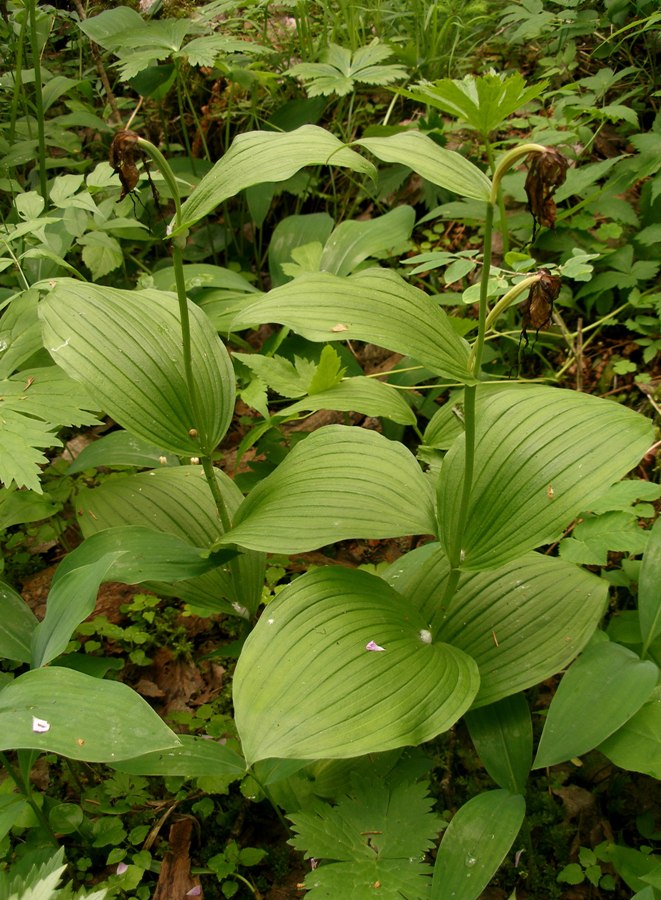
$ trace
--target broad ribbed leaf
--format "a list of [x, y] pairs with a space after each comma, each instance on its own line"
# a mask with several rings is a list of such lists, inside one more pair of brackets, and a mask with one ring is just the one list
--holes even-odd
[[379, 538], [431, 533], [433, 526], [433, 499], [430, 485], [410, 452], [400, 444], [388, 440], [378, 433], [364, 429], [341, 426], [328, 426], [320, 429], [298, 444], [274, 472], [257, 485], [238, 510], [233, 529], [218, 542], [277, 553], [305, 552], [346, 538]]
[[[228, 354], [206, 316], [193, 304], [189, 303], [194, 378], [202, 421], [194, 422], [184, 374], [182, 343], [178, 303], [173, 296], [152, 290], [133, 292], [62, 279], [41, 305], [44, 343], [54, 360], [73, 378], [84, 383], [100, 406], [124, 428], [149, 442], [181, 455], [210, 455], [229, 427], [234, 407], [234, 374]], [[197, 428], [200, 438], [192, 438], [188, 432]]]
[[182, 776], [188, 778], [208, 776], [224, 776], [233, 775], [238, 779], [245, 774], [246, 764], [239, 754], [225, 745], [209, 740], [189, 735], [180, 735], [180, 745], [165, 750], [155, 751], [126, 760], [112, 766], [119, 771], [134, 775]]
[[204, 548], [196, 548], [180, 537], [140, 526], [119, 526], [99, 533], [90, 537], [69, 554], [57, 569], [48, 597], [46, 614], [35, 630], [32, 642], [32, 662], [34, 667], [45, 665], [65, 650], [75, 627], [93, 612], [99, 585], [105, 581], [116, 581], [129, 584], [160, 580], [176, 581], [197, 576], [216, 567], [220, 562], [205, 554]]
[[497, 790], [480, 794], [462, 806], [451, 821], [443, 836], [436, 859], [430, 900], [477, 900], [499, 867], [512, 845], [522, 825], [525, 813], [525, 802], [523, 797], [505, 790]]
[[649, 697], [658, 680], [659, 669], [652, 661], [641, 661], [636, 654], [619, 644], [604, 641], [588, 648], [564, 675], [550, 706], [534, 763], [534, 768], [542, 768], [560, 763], [592, 750], [634, 716]]
[[491, 182], [483, 172], [460, 154], [438, 146], [431, 138], [417, 131], [407, 131], [385, 137], [373, 137], [360, 140], [355, 143], [368, 150], [384, 162], [397, 163], [407, 166], [430, 182], [465, 197], [488, 202], [491, 191]]
[[644, 556], [639, 578], [638, 593], [638, 605], [641, 631], [645, 648], [649, 646], [661, 632], [661, 518], [653, 527]]
[[69, 467], [68, 474], [72, 474], [101, 466], [132, 466], [140, 468], [154, 468], [161, 465], [178, 466], [180, 461], [177, 456], [166, 452], [162, 447], [155, 446], [125, 431], [114, 431], [87, 445], [80, 453]]
[[422, 742], [450, 727], [470, 705], [480, 682], [473, 661], [465, 654], [445, 644], [427, 641], [426, 623], [414, 608], [380, 579], [362, 571], [326, 567], [306, 574], [285, 588], [269, 606], [246, 641], [234, 676], [234, 699], [236, 723], [248, 763], [271, 757], [298, 758], [345, 758]]
[[481, 686], [473, 706], [483, 706], [539, 683], [567, 666], [588, 641], [604, 611], [607, 598], [607, 584], [591, 574], [559, 559], [530, 553], [493, 571], [464, 574], [446, 615], [440, 606], [450, 566], [437, 544], [429, 544], [402, 557], [388, 569], [384, 576], [390, 584], [413, 602], [435, 637], [461, 649], [475, 659], [480, 670]]
[[604, 742], [597, 748], [614, 763], [622, 768], [646, 774], [661, 780], [661, 685], [653, 691], [649, 700], [642, 706], [638, 712]]
[[0, 659], [14, 660], [20, 662], [29, 662], [31, 657], [30, 644], [33, 632], [37, 624], [37, 620], [30, 608], [20, 595], [13, 590], [8, 584], [0, 583]]
[[0, 691], [0, 750], [31, 749], [57, 753], [71, 758], [93, 762], [112, 762], [149, 752], [175, 747], [179, 744], [178, 738], [142, 698], [125, 684], [101, 680], [64, 667], [53, 666], [34, 670], [20, 676]]
[[[112, 479], [93, 489], [84, 489], [78, 493], [76, 507], [84, 536], [123, 525], [142, 525], [177, 536], [195, 546], [208, 547], [222, 531], [222, 526], [201, 466], [185, 466], [178, 468], [162, 469]], [[264, 577], [265, 559], [262, 553], [252, 551], [241, 553], [232, 566], [240, 572], [239, 584], [235, 585], [228, 568], [217, 569], [195, 579], [179, 582], [169, 591], [191, 603], [201, 610], [243, 615], [254, 613], [261, 600]], [[232, 480], [216, 468], [218, 485], [231, 518], [243, 500], [243, 496]], [[165, 586], [159, 585], [159, 591], [166, 591]]]
[[386, 418], [403, 425], [413, 425], [417, 422], [415, 415], [400, 391], [388, 384], [380, 382], [372, 378], [358, 376], [343, 380], [329, 389], [308, 396], [290, 406], [280, 410], [278, 414], [289, 416], [304, 412], [309, 412], [325, 409], [359, 412], [368, 416]]
[[289, 178], [302, 168], [309, 165], [329, 165], [345, 167], [357, 172], [373, 176], [376, 170], [371, 163], [347, 147], [329, 132], [315, 125], [305, 125], [290, 132], [250, 132], [237, 136], [228, 151], [202, 180], [182, 206], [182, 224], [178, 227], [173, 226], [173, 234], [186, 230], [226, 200], [248, 187], [265, 182], [280, 182]]
[[415, 222], [415, 210], [409, 206], [399, 206], [384, 215], [363, 221], [353, 220], [343, 222], [338, 225], [328, 239], [323, 249], [320, 264], [321, 270], [341, 276], [348, 276], [359, 263], [371, 256], [399, 252], [406, 248]]
[[232, 328], [241, 328], [253, 324], [275, 322], [289, 326], [308, 340], [323, 342], [338, 340], [357, 340], [366, 341], [416, 359], [437, 374], [462, 381], [471, 380], [467, 369], [468, 347], [451, 326], [445, 313], [423, 292], [408, 284], [395, 273], [384, 269], [369, 269], [348, 278], [323, 273], [304, 275], [269, 292], [243, 310]]
[[[653, 440], [650, 421], [617, 403], [570, 391], [536, 385], [478, 388], [475, 470], [466, 530], [461, 543], [462, 568], [476, 570], [499, 566], [533, 548], [558, 539], [565, 527], [609, 486], [636, 465]], [[440, 535], [450, 558], [459, 537], [457, 532], [464, 468], [464, 436], [458, 439], [445, 458], [439, 488]]]
[[527, 699], [521, 692], [494, 703], [468, 712], [464, 718], [476, 750], [489, 774], [500, 787], [509, 790], [513, 793], [524, 794], [532, 762], [533, 734], [531, 717]]

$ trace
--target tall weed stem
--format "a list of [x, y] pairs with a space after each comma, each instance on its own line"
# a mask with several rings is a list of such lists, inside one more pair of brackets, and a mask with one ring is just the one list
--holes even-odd
[[26, 0], [29, 18], [31, 49], [34, 72], [35, 108], [37, 123], [38, 149], [38, 163], [40, 190], [41, 195], [45, 202], [48, 203], [48, 187], [46, 165], [46, 154], [45, 133], [43, 99], [40, 60], [40, 52], [37, 29], [36, 14], [36, 0]]

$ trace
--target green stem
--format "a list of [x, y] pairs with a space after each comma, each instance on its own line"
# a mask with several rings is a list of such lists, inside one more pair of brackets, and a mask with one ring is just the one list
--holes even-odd
[[11, 107], [9, 127], [7, 135], [7, 141], [10, 146], [14, 143], [19, 101], [24, 95], [22, 79], [23, 56], [25, 41], [25, 37], [28, 25], [28, 16], [26, 11], [19, 33], [15, 58], [14, 85]]
[[[509, 234], [507, 224], [506, 213], [502, 188], [499, 180], [497, 191], [497, 203], [499, 211], [500, 221], [500, 231], [502, 239], [502, 251], [504, 256], [509, 250]], [[492, 173], [495, 173], [495, 168], [493, 150], [490, 142], [487, 140], [485, 141], [489, 166]]]
[[45, 132], [40, 57], [36, 19], [36, 0], [27, 0], [30, 23], [30, 37], [34, 71], [35, 107], [37, 122], [38, 144], [38, 159], [40, 190], [41, 195], [48, 205], [48, 188], [46, 164], [46, 155]]
[[488, 287], [492, 250], [492, 238], [494, 211], [494, 203], [488, 203], [486, 209], [484, 236], [483, 265], [481, 275], [478, 326], [478, 334], [470, 356], [471, 373], [474, 378], [478, 377], [480, 371], [486, 331], [488, 292]]
[[36, 817], [54, 845], [58, 847], [59, 843], [50, 825], [46, 816], [34, 799], [28, 784], [24, 780], [19, 773], [12, 765], [4, 752], [0, 752], [0, 763], [14, 782], [17, 788], [33, 811]]
[[489, 331], [498, 318], [517, 298], [522, 293], [530, 288], [534, 283], [538, 282], [542, 277], [538, 274], [526, 277], [516, 284], [500, 298], [488, 314], [486, 321], [486, 330]]

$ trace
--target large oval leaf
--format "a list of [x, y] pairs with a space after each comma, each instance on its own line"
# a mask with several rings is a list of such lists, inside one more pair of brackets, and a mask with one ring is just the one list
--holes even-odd
[[661, 686], [657, 686], [649, 699], [634, 716], [599, 746], [599, 750], [615, 764], [629, 770], [646, 774], [661, 780]]
[[173, 234], [186, 230], [226, 200], [248, 187], [265, 182], [278, 182], [288, 179], [306, 165], [335, 165], [370, 175], [375, 175], [375, 168], [371, 163], [347, 147], [328, 131], [313, 125], [305, 125], [290, 132], [251, 131], [236, 137], [228, 151], [202, 180], [182, 206], [182, 224], [173, 228]]
[[164, 750], [148, 752], [118, 763], [113, 768], [132, 775], [182, 776], [186, 778], [193, 778], [207, 776], [233, 776], [238, 779], [245, 774], [246, 766], [242, 757], [234, 750], [224, 744], [191, 735], [180, 735], [180, 745]]
[[407, 131], [384, 137], [375, 137], [363, 139], [355, 142], [385, 162], [398, 163], [407, 166], [432, 183], [465, 197], [488, 202], [491, 194], [491, 182], [483, 172], [459, 153], [442, 148], [429, 137], [417, 131]]
[[369, 269], [347, 278], [325, 273], [305, 274], [269, 292], [244, 309], [232, 327], [239, 328], [258, 323], [275, 322], [286, 325], [311, 341], [359, 340], [369, 342], [413, 358], [426, 366], [434, 373], [464, 382], [471, 380], [467, 367], [468, 347], [452, 328], [445, 313], [422, 291], [408, 284], [394, 272], [383, 269]]
[[[195, 546], [208, 547], [223, 530], [201, 466], [184, 466], [179, 468], [163, 469], [114, 478], [92, 489], [83, 489], [77, 494], [76, 506], [82, 531], [86, 537], [101, 531], [123, 525], [142, 525], [175, 535]], [[202, 614], [223, 612], [242, 615], [255, 612], [261, 599], [264, 580], [265, 556], [257, 551], [246, 551], [233, 561], [233, 567], [240, 572], [239, 583], [235, 584], [228, 567], [220, 568], [196, 578], [179, 582], [169, 592], [189, 602]], [[215, 474], [230, 516], [234, 515], [243, 500], [243, 495], [233, 481], [217, 468]], [[168, 589], [163, 585], [159, 585], [160, 592]]]
[[465, 654], [443, 643], [429, 642], [425, 623], [413, 608], [380, 579], [362, 571], [328, 568], [309, 572], [284, 589], [268, 607], [247, 640], [237, 666], [234, 681], [235, 718], [247, 762], [268, 758], [345, 758], [422, 742], [450, 727], [471, 704], [479, 683], [475, 663]]
[[499, 867], [514, 841], [522, 825], [525, 813], [525, 802], [523, 797], [505, 790], [497, 790], [480, 794], [462, 806], [451, 821], [443, 836], [436, 859], [431, 896], [432, 900], [477, 900]]
[[38, 623], [30, 608], [20, 595], [7, 584], [0, 583], [0, 658], [22, 662], [30, 662], [31, 652], [30, 648], [32, 635]]
[[536, 684], [567, 666], [587, 643], [604, 611], [607, 598], [607, 585], [595, 576], [559, 559], [530, 553], [493, 571], [463, 574], [448, 611], [444, 611], [440, 605], [449, 571], [449, 564], [438, 545], [430, 544], [402, 557], [383, 574], [391, 585], [414, 603], [436, 637], [461, 649], [475, 659], [480, 670], [481, 686], [473, 706], [483, 706]]
[[433, 495], [429, 484], [412, 455], [401, 444], [390, 441], [374, 431], [342, 426], [328, 426], [319, 429], [297, 445], [275, 471], [256, 486], [238, 510], [234, 528], [216, 543], [235, 543], [245, 547], [277, 553], [305, 552], [347, 538], [382, 538], [430, 532], [434, 526]]
[[20, 676], [0, 691], [0, 750], [31, 749], [53, 752], [72, 758], [94, 762], [111, 762], [133, 757], [140, 754], [178, 746], [178, 738], [142, 698], [125, 684], [101, 680], [67, 668], [54, 666], [30, 671]]
[[[193, 369], [202, 421], [194, 422], [184, 371], [181, 330], [178, 303], [172, 295], [151, 290], [134, 292], [62, 279], [44, 300], [40, 309], [44, 343], [54, 360], [71, 377], [84, 383], [97, 403], [124, 428], [151, 443], [181, 455], [210, 455], [229, 427], [234, 408], [235, 384], [231, 361], [210, 322], [201, 310], [189, 302]], [[200, 436], [194, 439], [189, 433], [193, 427]]]
[[658, 680], [659, 669], [652, 661], [642, 661], [635, 653], [619, 644], [604, 641], [588, 648], [563, 676], [549, 708], [533, 768], [547, 767], [579, 756], [596, 747], [635, 715], [649, 697]]
[[524, 694], [518, 693], [492, 704], [471, 710], [465, 715], [465, 721], [476, 750], [489, 774], [500, 787], [524, 795], [532, 763], [533, 747], [533, 730], [529, 706]]
[[326, 390], [310, 395], [279, 411], [279, 415], [286, 416], [323, 409], [354, 411], [370, 416], [387, 418], [404, 425], [416, 425], [416, 417], [400, 391], [388, 384], [367, 377], [355, 376], [341, 381]]
[[641, 416], [613, 402], [575, 392], [537, 385], [513, 385], [505, 387], [482, 387], [478, 389], [474, 478], [463, 540], [457, 530], [463, 481], [465, 437], [459, 437], [445, 458], [439, 488], [439, 514], [441, 537], [450, 559], [461, 538], [462, 568], [476, 570], [496, 567], [536, 547], [557, 540], [565, 527], [609, 486], [636, 465], [653, 441], [651, 424]]

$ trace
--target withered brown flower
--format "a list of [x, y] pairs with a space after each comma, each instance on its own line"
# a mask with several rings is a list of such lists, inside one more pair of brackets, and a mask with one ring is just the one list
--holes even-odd
[[567, 159], [555, 149], [546, 148], [545, 152], [534, 154], [530, 164], [525, 183], [525, 189], [528, 200], [528, 206], [533, 216], [535, 231], [539, 226], [554, 227], [556, 216], [556, 206], [553, 196], [557, 188], [564, 183], [569, 163]]
[[131, 130], [122, 130], [116, 134], [110, 146], [109, 163], [114, 172], [118, 174], [123, 188], [119, 199], [122, 200], [128, 194], [132, 192], [138, 183], [139, 175], [137, 167], [137, 160], [143, 156], [137, 146], [139, 135]]
[[553, 310], [553, 305], [559, 294], [561, 285], [561, 277], [552, 275], [548, 269], [543, 268], [539, 270], [540, 279], [531, 286], [527, 298], [521, 306], [523, 316], [521, 340], [525, 340], [526, 348], [529, 342], [527, 332], [528, 327], [534, 329], [536, 333], [550, 324]]

